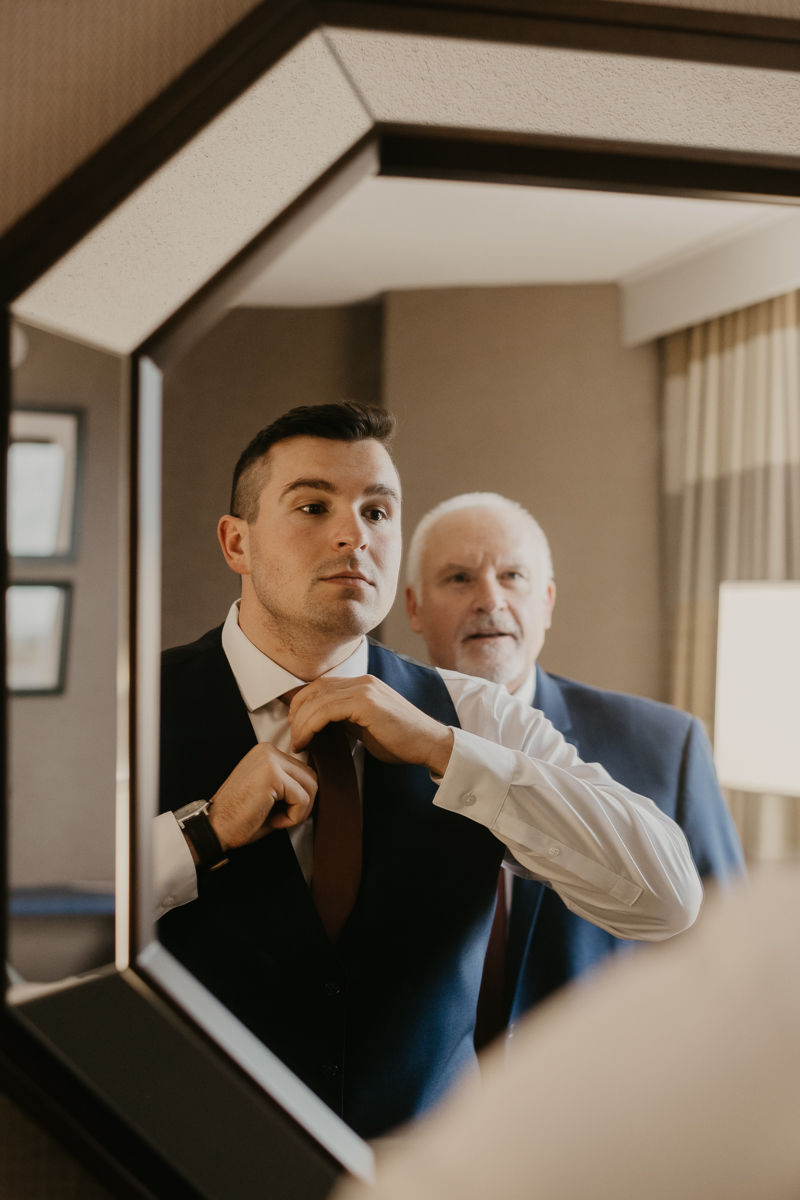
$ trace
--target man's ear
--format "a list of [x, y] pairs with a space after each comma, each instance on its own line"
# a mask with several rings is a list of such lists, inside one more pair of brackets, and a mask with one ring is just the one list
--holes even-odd
[[217, 533], [224, 557], [229, 567], [236, 573], [240, 575], [249, 575], [249, 528], [247, 522], [231, 515], [226, 515], [220, 518], [217, 529]]
[[419, 634], [422, 633], [422, 626], [419, 617], [419, 606], [415, 592], [411, 585], [407, 585], [405, 589], [405, 597], [406, 609], [409, 621], [412, 631]]
[[545, 618], [544, 629], [550, 629], [552, 621], [552, 614], [556, 598], [556, 587], [555, 582], [551, 580], [548, 584], [546, 591], [545, 602]]

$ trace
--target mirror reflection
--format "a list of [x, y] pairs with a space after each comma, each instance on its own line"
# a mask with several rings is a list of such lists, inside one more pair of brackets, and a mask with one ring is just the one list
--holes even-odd
[[[781, 336], [782, 314], [753, 310], [746, 271], [738, 282], [748, 316], [739, 338], [698, 306], [692, 279], [706, 257], [726, 251], [735, 265], [751, 240], [795, 218], [766, 206], [496, 186], [376, 179], [360, 184], [245, 291], [236, 307], [166, 374], [164, 429], [162, 808], [156, 835], [158, 933], [165, 946], [364, 1137], [383, 1135], [429, 1108], [474, 1061], [474, 1052], [563, 985], [640, 942], [668, 939], [693, 923], [701, 899], [696, 870], [709, 885], [732, 882], [744, 871], [740, 838], [716, 779], [702, 701], [670, 709], [687, 647], [671, 624], [714, 601], [718, 578], [679, 596], [680, 535], [695, 464], [685, 462], [698, 371], [713, 372], [713, 354], [742, 355], [754, 337]], [[666, 430], [672, 455], [662, 535], [661, 442]], [[722, 395], [719, 476], [724, 476], [729, 401]], [[713, 626], [690, 650], [713, 661]]]
[[13, 404], [9, 458], [9, 540], [11, 585], [7, 593], [8, 683], [10, 694], [10, 864], [9, 977], [14, 982], [48, 983], [114, 961], [114, 844], [116, 753], [117, 586], [119, 542], [120, 363], [116, 357], [19, 323], [13, 330]]
[[[382, 1136], [431, 1108], [476, 1061], [474, 1054], [554, 993], [619, 953], [678, 935], [694, 921], [705, 888], [736, 881], [748, 860], [797, 857], [800, 809], [791, 797], [719, 790], [707, 731], [713, 729], [717, 600], [720, 580], [800, 575], [797, 499], [797, 299], [783, 287], [766, 296], [747, 265], [792, 235], [794, 213], [778, 206], [505, 186], [377, 178], [357, 185], [246, 288], [233, 308], [164, 375], [161, 812], [155, 821], [155, 911], [160, 942], [363, 1137]], [[12, 978], [45, 982], [113, 959], [113, 841], [121, 364], [114, 356], [20, 325], [11, 452], [9, 637], [12, 702]], [[783, 540], [770, 536], [779, 512], [791, 514]]]

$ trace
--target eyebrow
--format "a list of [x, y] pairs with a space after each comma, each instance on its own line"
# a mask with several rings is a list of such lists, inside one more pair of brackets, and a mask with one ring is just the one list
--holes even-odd
[[[281, 493], [281, 499], [295, 491], [305, 489], [322, 491], [329, 494], [338, 494], [341, 490], [329, 481], [323, 479], [303, 478], [298, 478], [286, 486]], [[399, 502], [400, 498], [398, 492], [387, 484], [375, 484], [364, 489], [362, 496], [385, 496]]]
[[318, 490], [333, 494], [337, 493], [338, 489], [331, 483], [323, 479], [303, 478], [298, 478], [286, 486], [281, 493], [281, 498], [297, 490], [305, 489]]
[[[474, 572], [479, 568], [465, 564], [451, 562], [445, 564], [437, 570], [437, 574], [444, 575], [453, 572], [467, 571]], [[522, 571], [529, 569], [529, 566], [523, 562], [513, 562], [502, 565], [499, 569], [500, 572], [513, 570]]]

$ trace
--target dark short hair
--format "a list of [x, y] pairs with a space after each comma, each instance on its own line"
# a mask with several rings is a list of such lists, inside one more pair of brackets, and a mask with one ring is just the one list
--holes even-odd
[[375, 439], [387, 448], [395, 432], [396, 421], [392, 414], [379, 407], [353, 402], [344, 402], [295, 407], [255, 435], [240, 456], [234, 470], [230, 514], [252, 523], [257, 519], [259, 498], [262, 486], [258, 467], [271, 447], [280, 441], [299, 436], [305, 436], [352, 443], [369, 439]]

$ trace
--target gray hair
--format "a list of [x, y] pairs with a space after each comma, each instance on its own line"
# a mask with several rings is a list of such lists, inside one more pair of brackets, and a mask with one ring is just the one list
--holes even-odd
[[545, 582], [549, 584], [554, 578], [552, 559], [549, 544], [543, 530], [536, 520], [522, 505], [499, 494], [488, 492], [474, 492], [458, 495], [442, 502], [425, 514], [416, 526], [410, 542], [407, 560], [407, 582], [414, 590], [418, 590], [422, 555], [429, 532], [440, 519], [453, 512], [470, 508], [483, 508], [498, 509], [523, 516], [529, 525], [538, 551]]

